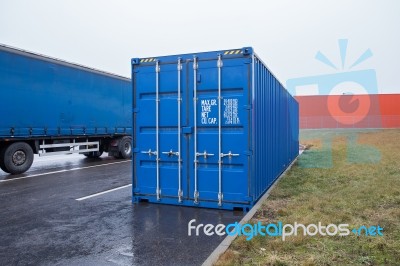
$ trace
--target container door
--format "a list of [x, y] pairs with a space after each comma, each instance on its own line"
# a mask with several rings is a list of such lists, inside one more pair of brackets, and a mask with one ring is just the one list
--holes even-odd
[[241, 57], [232, 58], [219, 56], [213, 59], [202, 60], [195, 58], [193, 62], [193, 67], [189, 68], [190, 86], [190, 93], [194, 96], [190, 108], [191, 112], [190, 117], [193, 130], [193, 136], [190, 143], [189, 160], [195, 163], [190, 164], [191, 181], [189, 190], [195, 204], [221, 206], [225, 203], [244, 202], [249, 200], [250, 178], [249, 165], [249, 136], [250, 106], [249, 102], [251, 65], [248, 59]]
[[146, 65], [141, 63], [134, 80], [136, 88], [140, 88], [140, 92], [135, 92], [136, 120], [136, 141], [135, 170], [137, 195], [141, 195], [151, 201], [156, 200], [165, 203], [192, 205], [198, 204], [208, 207], [215, 207], [230, 203], [249, 204], [250, 186], [250, 128], [248, 124], [250, 120], [250, 85], [251, 63], [248, 58], [237, 55], [232, 57], [198, 58], [186, 58], [184, 62], [179, 60]]
[[182, 122], [185, 118], [183, 102], [184, 93], [183, 86], [183, 79], [185, 70], [182, 66], [181, 59], [173, 63], [160, 64], [142, 65], [139, 69], [140, 73], [135, 76], [136, 87], [141, 89], [136, 94], [136, 104], [137, 108], [136, 123], [136, 143], [137, 148], [135, 174], [137, 177], [135, 187], [139, 189], [138, 193], [144, 195], [154, 195], [157, 200], [165, 198], [173, 199], [176, 203], [182, 201], [183, 195], [183, 187], [186, 186], [186, 182], [183, 178], [182, 168], [183, 159], [186, 155], [182, 142]]

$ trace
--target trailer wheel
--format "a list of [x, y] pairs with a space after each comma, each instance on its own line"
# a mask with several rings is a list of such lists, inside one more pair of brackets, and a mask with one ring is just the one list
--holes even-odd
[[4, 164], [6, 169], [12, 174], [18, 174], [26, 172], [31, 166], [33, 162], [33, 151], [30, 145], [24, 142], [17, 142], [11, 144], [5, 149], [4, 158]]
[[132, 154], [132, 141], [130, 137], [123, 137], [120, 142], [119, 145], [119, 158], [126, 159], [127, 159], [131, 158]]
[[4, 162], [4, 157], [6, 146], [4, 148], [3, 146], [0, 150], [0, 169], [7, 173], [11, 173], [7, 170], [9, 169], [6, 169]]

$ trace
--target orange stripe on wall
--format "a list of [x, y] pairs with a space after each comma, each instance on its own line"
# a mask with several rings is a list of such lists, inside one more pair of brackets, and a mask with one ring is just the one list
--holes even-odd
[[379, 94], [380, 103], [380, 107], [382, 118], [383, 127], [388, 128], [399, 128], [400, 126], [400, 94], [381, 94], [380, 96]]

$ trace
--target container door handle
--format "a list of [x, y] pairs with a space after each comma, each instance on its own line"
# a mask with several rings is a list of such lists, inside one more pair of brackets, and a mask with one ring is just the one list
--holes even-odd
[[228, 156], [231, 160], [232, 157], [236, 157], [240, 155], [239, 154], [235, 154], [230, 151], [229, 152], [225, 154], [223, 153], [220, 154], [221, 159], [222, 158]]
[[169, 156], [167, 157], [178, 156], [179, 158], [179, 152], [175, 152], [171, 149], [170, 151], [166, 152], [162, 152], [162, 154], [165, 154]]
[[147, 151], [140, 151], [142, 152], [140, 153], [147, 154], [150, 156], [155, 155], [153, 156], [157, 156], [158, 152], [157, 154], [157, 151], [153, 151], [150, 149]]
[[202, 152], [204, 153], [198, 153], [197, 151], [196, 156], [196, 157], [200, 156], [204, 156], [204, 159], [207, 159], [208, 156], [213, 156], [215, 155], [211, 153], [207, 153], [207, 151]]

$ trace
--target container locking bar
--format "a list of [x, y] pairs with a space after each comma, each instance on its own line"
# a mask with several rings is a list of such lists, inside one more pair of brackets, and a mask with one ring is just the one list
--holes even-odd
[[221, 54], [219, 54], [218, 57], [217, 65], [218, 69], [218, 148], [219, 152], [218, 169], [218, 181], [219, 185], [218, 200], [218, 206], [222, 206], [223, 195], [222, 192], [222, 153], [222, 143], [221, 134], [222, 136], [221, 127], [221, 102], [222, 98], [221, 94], [222, 84], [221, 80], [222, 78], [222, 74], [221, 72], [223, 64]]
[[194, 203], [198, 205], [198, 202], [199, 194], [197, 185], [198, 181], [197, 170], [198, 166], [197, 155], [197, 99], [197, 73], [198, 65], [197, 58], [198, 57], [194, 56], [193, 61], [193, 74], [194, 76], [193, 81], [194, 79], [193, 88], [193, 93], [194, 123], [194, 174]]
[[155, 153], [156, 157], [156, 173], [157, 183], [156, 192], [157, 200], [160, 200], [161, 192], [160, 185], [160, 181], [159, 160], [159, 152], [158, 154], [159, 146], [159, 105], [160, 101], [159, 96], [159, 77], [160, 69], [159, 60], [157, 60], [156, 63], [156, 69], [155, 67], [156, 75], [156, 149]]
[[207, 153], [207, 151], [202, 152], [204, 153], [198, 153], [197, 151], [196, 156], [196, 157], [201, 156], [205, 157], [203, 158], [206, 159], [207, 159], [208, 156], [213, 156], [215, 155], [211, 153]]
[[181, 75], [182, 67], [181, 58], [178, 58], [177, 70], [178, 74], [178, 94], [177, 98], [178, 126], [178, 152], [173, 153], [172, 148], [168, 154], [168, 156], [170, 156], [174, 155], [178, 156], [178, 201], [182, 203], [183, 190], [182, 192], [181, 171], [181, 104], [182, 100], [181, 95]]

